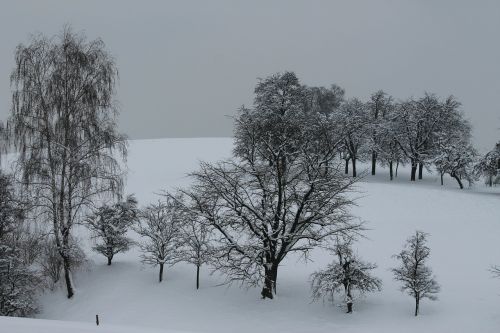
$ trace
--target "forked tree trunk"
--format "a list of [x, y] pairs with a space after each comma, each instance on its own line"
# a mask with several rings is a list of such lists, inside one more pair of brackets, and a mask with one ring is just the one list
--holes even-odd
[[160, 265], [159, 276], [159, 282], [161, 283], [163, 279], [163, 275], [164, 265], [163, 263], [158, 264]]
[[391, 161], [389, 162], [390, 174], [390, 180], [392, 181], [394, 177], [393, 176], [393, 161]]
[[417, 165], [417, 164], [415, 160], [412, 160], [411, 163], [411, 176], [410, 180], [413, 181], [417, 180], [416, 179]]
[[374, 150], [374, 152], [372, 152], [372, 163], [371, 174], [374, 175], [376, 174], [376, 166], [377, 154]]
[[452, 173], [451, 176], [458, 182], [460, 189], [463, 189], [463, 184], [460, 178], [454, 173]]

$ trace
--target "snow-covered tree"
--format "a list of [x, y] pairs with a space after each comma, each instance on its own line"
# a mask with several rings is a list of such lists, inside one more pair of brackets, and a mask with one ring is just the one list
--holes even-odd
[[383, 125], [386, 119], [393, 108], [393, 101], [391, 96], [387, 95], [383, 90], [379, 90], [371, 95], [370, 99], [367, 104], [368, 113], [367, 113], [370, 120], [368, 126], [367, 125], [369, 133], [367, 143], [368, 149], [371, 153], [371, 174], [375, 175], [376, 171], [377, 157], [384, 148], [384, 144], [391, 143], [386, 136], [390, 135], [392, 140], [392, 135], [383, 129]]
[[135, 228], [135, 230], [143, 239], [138, 243], [142, 252], [141, 258], [143, 263], [155, 266], [159, 266], [159, 282], [162, 282], [163, 278], [164, 265], [173, 264], [181, 260], [181, 255], [180, 251], [181, 243], [181, 227], [183, 214], [179, 201], [173, 199], [172, 197], [166, 196], [164, 201], [159, 201], [155, 204], [151, 204], [140, 211], [139, 222]]
[[22, 241], [23, 235], [26, 231], [22, 226], [24, 215], [24, 208], [16, 196], [14, 190], [12, 179], [13, 178], [0, 172], [0, 316], [27, 316], [32, 314], [37, 311], [37, 298], [41, 285], [41, 281], [38, 275], [33, 269], [31, 263], [26, 261], [27, 257], [22, 254], [22, 246], [28, 245]]
[[120, 201], [112, 205], [105, 204], [97, 208], [91, 215], [87, 217], [86, 222], [87, 227], [91, 230], [92, 236], [96, 243], [93, 250], [103, 255], [107, 258], [108, 265], [111, 265], [114, 255], [118, 253], [128, 251], [133, 242], [127, 235], [127, 233], [137, 219], [137, 201], [133, 195], [129, 195], [125, 201]]
[[368, 114], [368, 110], [365, 104], [357, 98], [352, 98], [343, 103], [338, 112], [336, 112], [334, 116], [338, 124], [343, 127], [344, 139], [344, 149], [348, 152], [352, 167], [352, 176], [355, 177], [357, 176], [356, 162], [360, 159], [361, 150], [367, 142], [369, 138], [369, 126], [370, 120]]
[[323, 114], [324, 115], [330, 115], [334, 112], [339, 109], [343, 102], [345, 93], [344, 89], [334, 84], [330, 88], [320, 87], [305, 87], [305, 104], [306, 112]]
[[15, 66], [11, 75], [13, 93], [11, 115], [8, 123], [12, 142], [19, 153], [16, 163], [17, 173], [27, 195], [31, 200], [31, 214], [51, 226], [55, 241], [62, 260], [68, 299], [74, 294], [70, 262], [70, 243], [73, 227], [82, 222], [88, 208], [92, 208], [97, 196], [120, 197], [123, 186], [123, 180], [120, 163], [117, 159], [126, 155], [126, 138], [117, 131], [115, 97], [115, 84], [118, 72], [115, 63], [100, 39], [89, 41], [81, 34], [77, 34], [67, 27], [53, 39], [37, 34], [28, 45], [19, 44], [15, 56]]
[[218, 270], [226, 274], [227, 282], [239, 281], [254, 286], [263, 284], [262, 298], [273, 298], [276, 288], [279, 265], [288, 254], [294, 252], [307, 252], [332, 236], [358, 229], [360, 225], [352, 220], [348, 210], [351, 200], [345, 195], [354, 181], [343, 175], [342, 168], [336, 157], [344, 136], [342, 130], [329, 114], [310, 112], [304, 106], [304, 88], [293, 72], [281, 73], [262, 80], [255, 89], [256, 96], [253, 109], [242, 108], [236, 120], [235, 137], [235, 146], [232, 159], [214, 164], [202, 163], [199, 170], [191, 174], [193, 181], [192, 187], [182, 190], [186, 198], [185, 206], [200, 218], [213, 227], [216, 247], [211, 263]]
[[409, 160], [411, 164], [411, 181], [415, 181], [418, 167], [418, 178], [422, 180], [422, 173], [424, 165], [431, 161], [437, 151], [437, 147], [436, 143], [438, 139], [443, 137], [443, 133], [451, 126], [450, 120], [454, 118], [461, 104], [452, 96], [448, 97], [443, 103], [436, 95], [426, 93], [422, 98], [416, 99], [410, 99], [397, 104], [396, 111], [397, 126], [395, 130], [397, 142], [403, 152]]
[[425, 298], [432, 300], [437, 300], [436, 294], [440, 291], [440, 287], [432, 273], [432, 269], [425, 264], [430, 255], [430, 250], [427, 244], [427, 234], [421, 231], [416, 231], [415, 234], [408, 239], [403, 250], [395, 256], [401, 263], [397, 268], [393, 268], [394, 279], [402, 283], [401, 291], [406, 292], [415, 299], [415, 316], [418, 316], [420, 301]]
[[332, 295], [333, 298], [334, 293], [343, 292], [346, 300], [348, 313], [352, 313], [352, 308], [354, 296], [354, 291], [362, 295], [368, 292], [380, 291], [382, 286], [382, 280], [371, 275], [371, 271], [377, 267], [376, 264], [363, 261], [353, 252], [350, 241], [344, 242], [337, 240], [337, 242], [332, 250], [338, 261], [328, 265], [326, 269], [313, 273], [311, 277], [311, 286], [313, 299], [317, 299]]
[[444, 103], [441, 122], [443, 123], [442, 127], [434, 136], [434, 140], [433, 144], [434, 150], [431, 161], [435, 166], [441, 177], [441, 185], [443, 185], [443, 175], [448, 174], [457, 181], [461, 190], [463, 187], [462, 180], [467, 180], [470, 184], [475, 180], [474, 166], [478, 154], [471, 142], [472, 136], [471, 132], [472, 128], [470, 124], [464, 117], [458, 108], [459, 104], [457, 102], [451, 103]]
[[378, 119], [376, 128], [377, 138], [377, 143], [373, 149], [376, 153], [377, 160], [383, 165], [389, 167], [389, 175], [391, 182], [397, 175], [397, 171], [400, 164], [404, 164], [406, 161], [406, 157], [400, 147], [397, 138], [399, 125], [397, 115], [395, 111], [395, 106], [388, 100], [384, 110], [383, 117]]
[[457, 181], [457, 182], [461, 190], [464, 187], [462, 181], [464, 179], [468, 181], [469, 185], [474, 182], [474, 167], [478, 154], [474, 147], [470, 143], [459, 141], [441, 146], [440, 149], [439, 155], [434, 158], [433, 162], [441, 176], [441, 185], [443, 185], [443, 175], [448, 174]]
[[491, 187], [495, 183], [500, 183], [500, 177], [496, 177], [500, 174], [500, 142], [496, 144], [495, 148], [480, 158], [479, 162], [475, 165], [475, 171], [478, 176], [485, 176], [487, 184]]
[[34, 313], [38, 310], [37, 299], [41, 284], [41, 280], [33, 269], [27, 265], [20, 259], [21, 257], [18, 249], [3, 240], [0, 240], [0, 316], [19, 316], [24, 317]]
[[198, 218], [198, 216], [189, 211], [185, 211], [181, 218], [182, 220], [180, 228], [179, 249], [179, 259], [183, 261], [187, 262], [196, 266], [196, 289], [199, 289], [200, 285], [200, 270], [203, 265], [208, 263], [213, 252], [211, 243], [212, 237], [212, 227], [202, 220]]

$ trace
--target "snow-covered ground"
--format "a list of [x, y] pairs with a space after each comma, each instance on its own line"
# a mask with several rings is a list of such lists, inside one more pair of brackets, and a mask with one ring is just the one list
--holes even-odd
[[[380, 170], [376, 177], [368, 176], [358, 184], [357, 205], [352, 212], [367, 222], [366, 239], [360, 240], [356, 247], [360, 256], [379, 265], [374, 273], [383, 280], [383, 291], [369, 295], [355, 303], [355, 312], [348, 316], [343, 309], [326, 302], [310, 302], [309, 275], [332, 260], [327, 252], [316, 250], [307, 263], [296, 257], [289, 257], [279, 270], [277, 298], [273, 300], [260, 300], [260, 289], [242, 289], [237, 286], [220, 286], [222, 279], [216, 275], [210, 276], [207, 268], [202, 270], [201, 289], [195, 290], [195, 268], [181, 263], [166, 270], [164, 283], [158, 284], [157, 269], [141, 266], [137, 249], [116, 256], [112, 266], [108, 267], [104, 258], [88, 251], [92, 263], [89, 268], [76, 276], [77, 293], [71, 301], [65, 298], [63, 289], [44, 295], [41, 300], [43, 310], [37, 317], [59, 321], [36, 321], [0, 318], [0, 332], [26, 332], [30, 331], [58, 333], [57, 327], [69, 327], [64, 332], [90, 332], [97, 313], [102, 321], [98, 332], [146, 332], [150, 330], [209, 332], [460, 332], [500, 332], [500, 280], [492, 278], [488, 269], [491, 264], [500, 263], [500, 220], [498, 216], [500, 188], [485, 190], [483, 184], [460, 192], [452, 179], [447, 178], [445, 187], [441, 187], [437, 176], [426, 173], [424, 181], [410, 184], [407, 170], [401, 169], [397, 180], [391, 184], [387, 179], [387, 170]], [[232, 139], [203, 139], [138, 140], [131, 142], [128, 161], [129, 171], [127, 192], [136, 194], [141, 206], [157, 199], [155, 192], [187, 184], [186, 173], [196, 169], [199, 160], [214, 161], [231, 155]], [[420, 317], [413, 317], [413, 299], [400, 292], [389, 270], [396, 262], [391, 256], [400, 250], [405, 240], [416, 228], [430, 233], [431, 265], [442, 287], [438, 302], [423, 301]], [[60, 320], [88, 323], [61, 323]], [[41, 328], [32, 331], [28, 325]], [[83, 232], [81, 238], [87, 240]]]

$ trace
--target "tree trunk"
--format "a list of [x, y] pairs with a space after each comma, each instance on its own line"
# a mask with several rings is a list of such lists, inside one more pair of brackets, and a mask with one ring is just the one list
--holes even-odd
[[354, 178], [357, 176], [356, 167], [356, 159], [354, 156], [352, 159], [352, 174]]
[[271, 273], [273, 284], [273, 289], [275, 295], [277, 292], [277, 281], [278, 265], [273, 265], [272, 270], [271, 268]]
[[160, 284], [161, 283], [163, 279], [163, 274], [164, 264], [162, 263], [160, 263], [159, 279]]
[[414, 181], [416, 180], [416, 178], [417, 165], [416, 161], [412, 160], [411, 163], [411, 179], [409, 180]]
[[451, 176], [458, 182], [460, 189], [463, 189], [463, 184], [460, 178], [454, 173], [452, 173]]
[[196, 278], [196, 288], [198, 291], [199, 287], [200, 273], [200, 265], [195, 266], [197, 267]]
[[108, 245], [106, 250], [106, 254], [108, 261], [108, 265], [111, 265], [112, 261], [114, 255], [112, 246], [110, 246]]
[[374, 150], [374, 152], [372, 152], [372, 163], [371, 174], [374, 175], [376, 174], [376, 164], [377, 154]]
[[62, 258], [66, 285], [67, 289], [67, 297], [72, 298], [74, 294], [74, 289], [72, 284], [71, 273], [71, 266], [70, 257], [68, 252], [70, 247], [69, 242], [69, 234], [67, 229], [61, 229], [62, 239], [62, 250], [60, 250], [60, 254]]
[[352, 313], [353, 302], [352, 298], [350, 284], [347, 288], [347, 313]]
[[492, 187], [493, 183], [493, 176], [491, 175], [489, 175], [489, 180], [488, 181], [489, 187]]
[[264, 279], [264, 284], [263, 288], [261, 292], [262, 298], [265, 299], [267, 298], [272, 299], [274, 298], [274, 294], [276, 290], [276, 286], [277, 270], [278, 266], [276, 264], [273, 264], [269, 265], [264, 265], [265, 276]]
[[396, 163], [395, 177], [397, 178], [398, 176], [399, 160], [399, 158]]
[[345, 162], [345, 174], [348, 174], [349, 172], [349, 159], [346, 159]]
[[390, 180], [392, 181], [394, 177], [393, 176], [393, 161], [390, 161], [389, 163], [390, 171], [389, 169], [390, 173]]
[[445, 185], [444, 184], [444, 179], [443, 178], [444, 174], [442, 171], [440, 174], [441, 186]]
[[415, 311], [414, 315], [417, 316], [419, 312], [419, 297], [418, 295], [415, 299], [416, 303], [415, 304]]
[[422, 179], [423, 171], [423, 162], [420, 162], [418, 166], [418, 179], [420, 180]]
[[67, 298], [72, 298], [74, 294], [74, 290], [72, 284], [71, 277], [70, 264], [69, 257], [67, 256], [63, 256], [63, 265], [65, 277], [65, 281], [67, 289]]

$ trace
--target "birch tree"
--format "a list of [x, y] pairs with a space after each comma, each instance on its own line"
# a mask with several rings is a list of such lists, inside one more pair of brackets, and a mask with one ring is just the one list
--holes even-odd
[[8, 125], [13, 143], [19, 153], [17, 168], [19, 179], [28, 195], [35, 201], [32, 213], [51, 225], [58, 251], [62, 259], [68, 299], [75, 295], [71, 276], [71, 236], [74, 225], [81, 222], [87, 209], [92, 206], [98, 196], [120, 197], [124, 183], [118, 159], [126, 157], [126, 138], [117, 132], [116, 120], [117, 112], [114, 99], [117, 70], [114, 60], [107, 51], [101, 39], [87, 40], [84, 35], [75, 33], [67, 26], [60, 34], [52, 38], [37, 34], [28, 45], [20, 44], [17, 48], [15, 56], [15, 67], [11, 75], [11, 84], [13, 89], [12, 110]]

